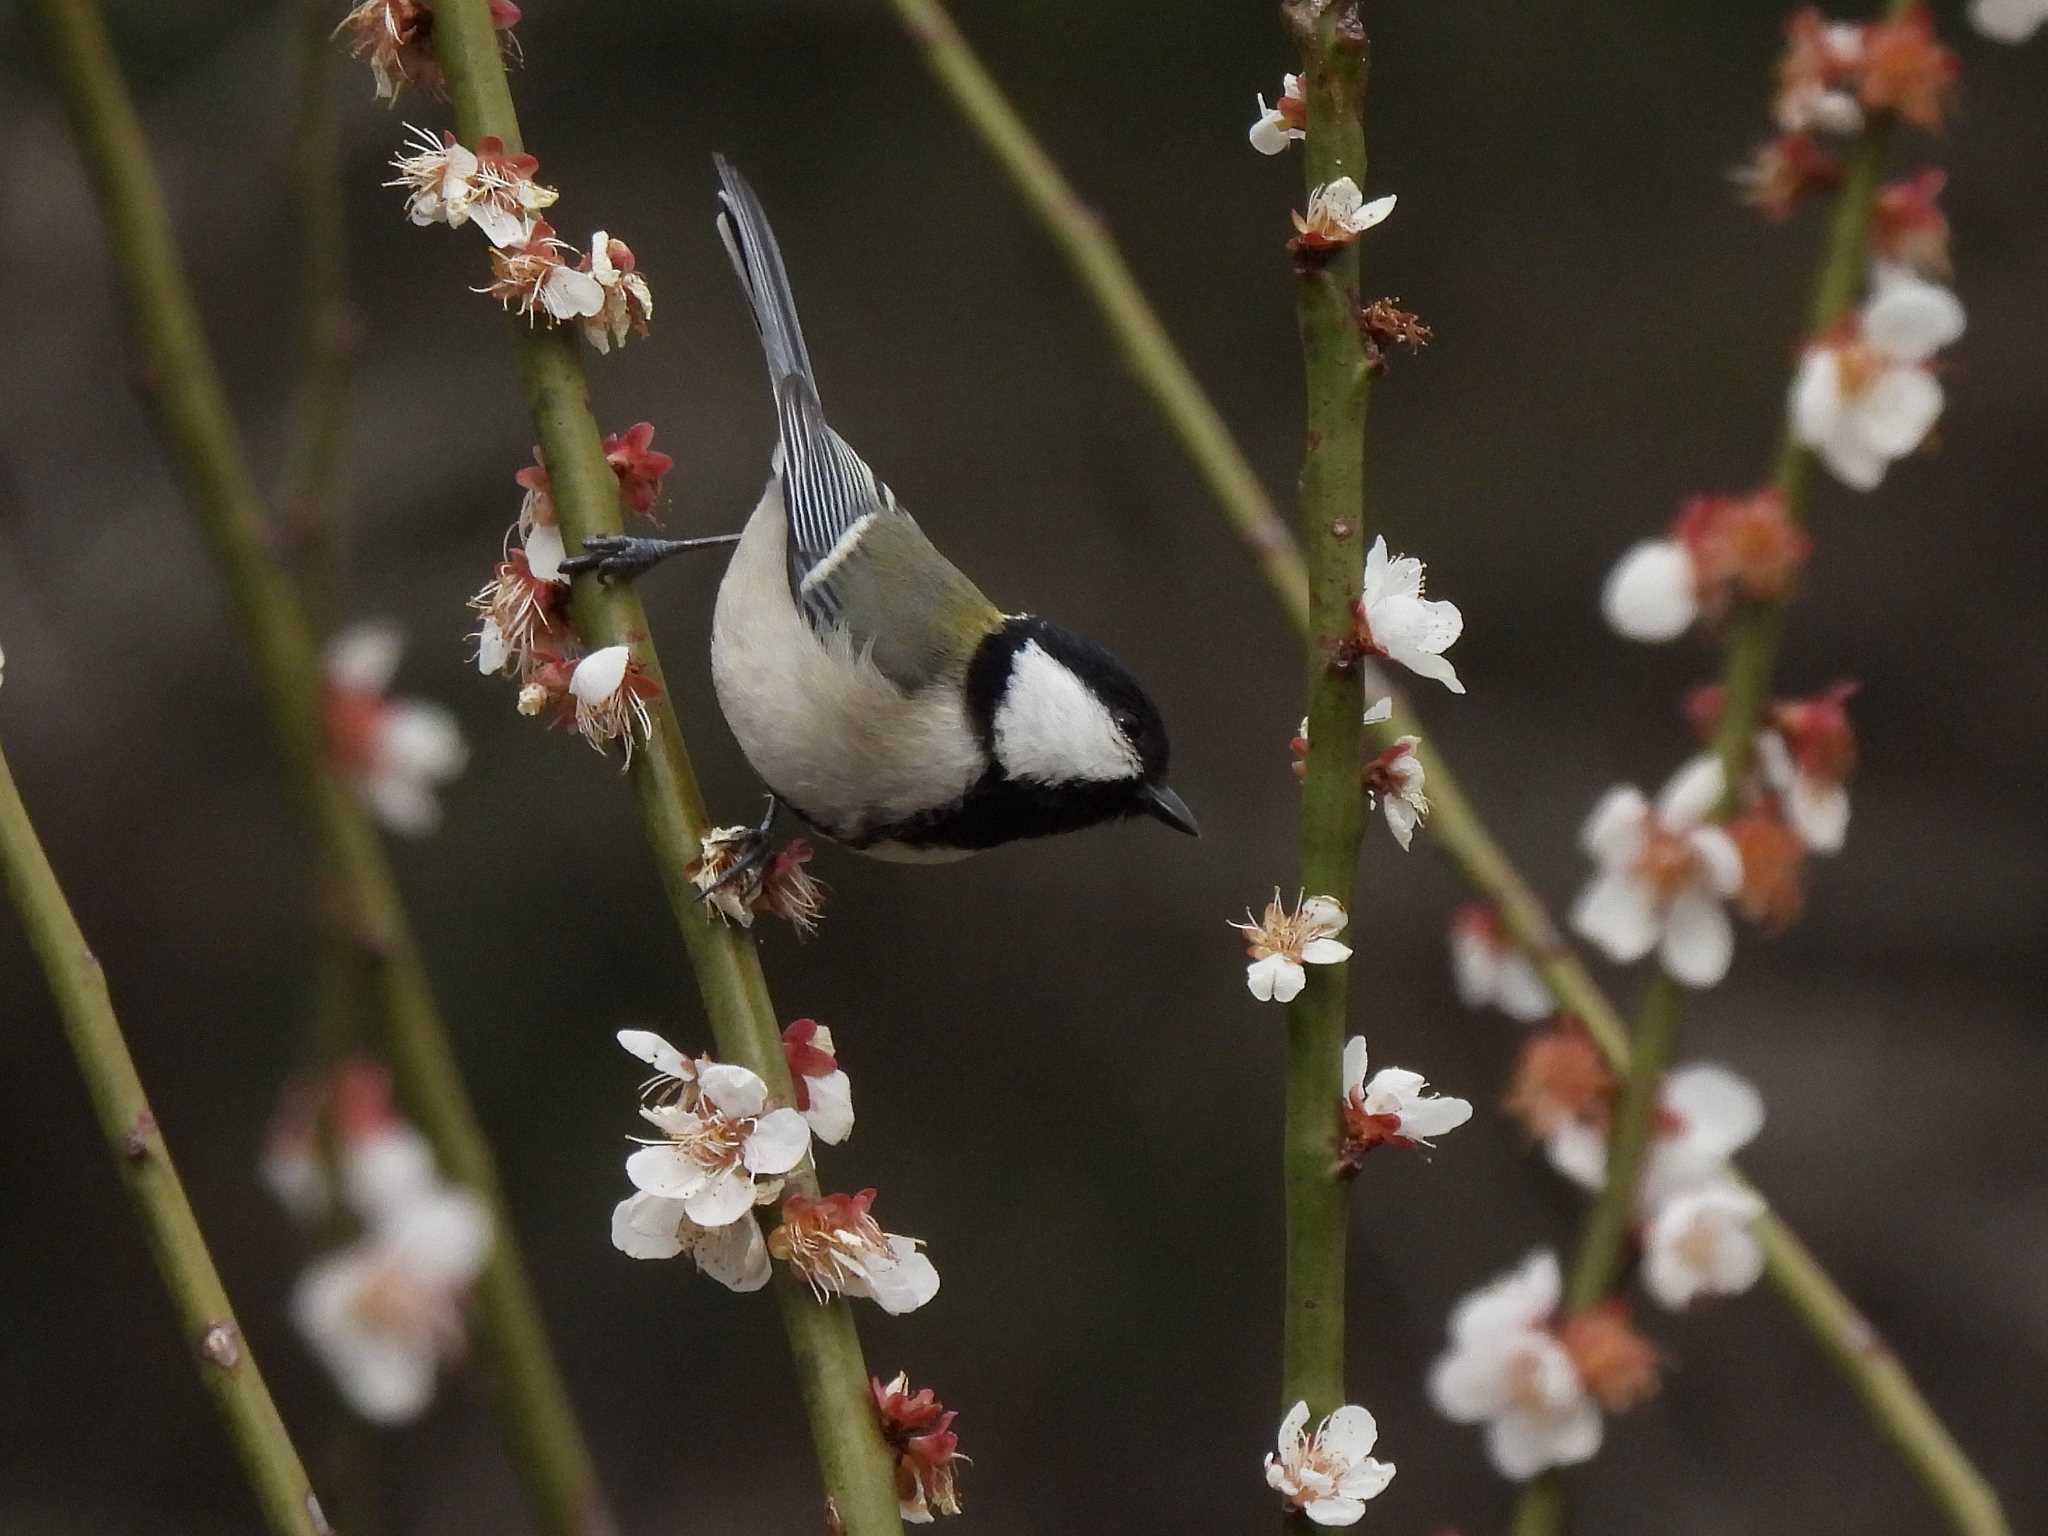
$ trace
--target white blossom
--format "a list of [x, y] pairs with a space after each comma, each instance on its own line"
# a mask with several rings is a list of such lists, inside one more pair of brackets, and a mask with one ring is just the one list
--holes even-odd
[[1973, 27], [1993, 40], [2015, 44], [2027, 42], [2048, 18], [2048, 0], [1971, 0], [1968, 14]]
[[1297, 229], [1304, 243], [1328, 247], [1348, 244], [1389, 217], [1397, 201], [1393, 194], [1367, 202], [1353, 179], [1347, 176], [1311, 190], [1305, 211], [1293, 216]]
[[1343, 1405], [1321, 1422], [1312, 1436], [1305, 1433], [1309, 1415], [1306, 1401], [1300, 1401], [1284, 1416], [1278, 1431], [1276, 1452], [1267, 1454], [1264, 1464], [1267, 1484], [1282, 1495], [1289, 1509], [1301, 1511], [1314, 1525], [1349, 1526], [1363, 1517], [1366, 1502], [1384, 1491], [1396, 1473], [1395, 1465], [1370, 1457], [1377, 1440], [1377, 1427], [1372, 1413], [1357, 1405]]
[[[1753, 1085], [1732, 1070], [1709, 1062], [1681, 1066], [1667, 1073], [1660, 1090], [1658, 1119], [1637, 1186], [1638, 1215], [1647, 1217], [1681, 1195], [1715, 1183], [1724, 1176], [1730, 1158], [1758, 1135], [1766, 1118], [1762, 1098]], [[1581, 1119], [1565, 1123], [1545, 1141], [1546, 1155], [1557, 1170], [1588, 1189], [1599, 1190], [1606, 1182], [1607, 1141], [1604, 1129]]]
[[613, 645], [589, 653], [577, 663], [568, 682], [577, 730], [592, 748], [602, 754], [611, 740], [622, 740], [625, 745], [625, 767], [630, 765], [636, 741], [652, 735], [652, 720], [642, 696], [653, 688], [639, 671], [627, 646]]
[[1948, 289], [1895, 269], [1881, 276], [1875, 292], [1862, 308], [1853, 336], [1808, 347], [1792, 385], [1790, 404], [1794, 434], [1801, 444], [1816, 451], [1836, 477], [1857, 490], [1871, 490], [1881, 483], [1889, 463], [1917, 450], [1943, 410], [1944, 391], [1928, 365], [1934, 354], [1962, 336], [1965, 323], [1962, 305]]
[[390, 163], [400, 176], [385, 185], [407, 188], [406, 214], [419, 227], [443, 222], [454, 229], [473, 222], [497, 248], [521, 245], [529, 238], [534, 215], [557, 201], [558, 193], [531, 180], [538, 163], [525, 156], [508, 156], [497, 139], [483, 140], [482, 155], [453, 140], [407, 124], [415, 140], [410, 153], [399, 155]]
[[1269, 108], [1262, 94], [1257, 96], [1259, 114], [1249, 130], [1250, 143], [1259, 153], [1270, 156], [1282, 153], [1290, 143], [1306, 138], [1305, 130], [1292, 125], [1283, 104], [1292, 98], [1299, 105], [1301, 97], [1301, 81], [1297, 74], [1284, 75], [1281, 105]]
[[665, 1140], [642, 1147], [628, 1158], [625, 1171], [637, 1190], [681, 1202], [691, 1220], [706, 1228], [724, 1227], [748, 1215], [756, 1201], [756, 1176], [781, 1176], [797, 1166], [809, 1152], [810, 1132], [801, 1114], [791, 1107], [767, 1109], [767, 1087], [760, 1077], [744, 1067], [721, 1063], [702, 1066], [695, 1077], [700, 1094], [694, 1103], [654, 1103], [641, 1113], [665, 1134]]
[[1385, 1135], [1429, 1145], [1429, 1138], [1442, 1135], [1468, 1122], [1474, 1110], [1470, 1102], [1461, 1098], [1428, 1094], [1423, 1075], [1401, 1068], [1382, 1068], [1367, 1081], [1368, 1053], [1365, 1037], [1355, 1035], [1347, 1042], [1342, 1059], [1346, 1107], [1374, 1122], [1373, 1129]]
[[444, 1188], [404, 1205], [359, 1241], [316, 1262], [300, 1279], [291, 1301], [295, 1324], [334, 1376], [343, 1397], [359, 1414], [376, 1423], [397, 1424], [419, 1416], [431, 1400], [440, 1361], [457, 1357], [463, 1347], [462, 1296], [488, 1259], [491, 1237], [489, 1214], [482, 1202], [465, 1190]]
[[644, 333], [652, 314], [653, 304], [650, 286], [637, 272], [630, 249], [622, 242], [614, 240], [602, 229], [592, 235], [589, 276], [603, 296], [598, 307], [580, 310], [584, 338], [599, 354], [607, 354], [613, 345], [621, 345], [634, 330]]
[[1333, 937], [1347, 926], [1348, 914], [1334, 897], [1320, 896], [1299, 900], [1297, 909], [1291, 913], [1284, 907], [1277, 891], [1261, 919], [1232, 924], [1249, 937], [1248, 952], [1253, 958], [1247, 969], [1247, 987], [1258, 1001], [1291, 1002], [1301, 991], [1306, 983], [1305, 964], [1338, 964], [1349, 958], [1351, 949]]
[[766, 1285], [772, 1273], [766, 1243], [756, 1217], [750, 1209], [740, 1219], [715, 1227], [704, 1227], [692, 1219], [684, 1201], [643, 1192], [628, 1197], [614, 1208], [610, 1237], [617, 1250], [634, 1259], [666, 1259], [687, 1253], [700, 1271], [734, 1292], [752, 1292]]
[[1584, 826], [1580, 842], [1598, 869], [1573, 906], [1571, 926], [1618, 962], [1634, 962], [1654, 950], [1673, 979], [1695, 988], [1711, 987], [1725, 976], [1733, 954], [1733, 927], [1723, 903], [1741, 888], [1742, 855], [1726, 831], [1705, 821], [1722, 800], [1723, 771], [1717, 758], [1702, 756], [1680, 769], [1663, 789], [1654, 809], [1632, 785], [1613, 788], [1600, 800]]
[[1530, 1254], [1518, 1269], [1465, 1297], [1451, 1313], [1449, 1350], [1433, 1365], [1426, 1384], [1437, 1410], [1455, 1422], [1484, 1424], [1488, 1455], [1502, 1475], [1523, 1481], [1546, 1469], [1583, 1463], [1597, 1453], [1603, 1437], [1603, 1419], [1572, 1358], [1549, 1326], [1562, 1300], [1561, 1276], [1555, 1254], [1544, 1249]]
[[1532, 962], [1505, 931], [1498, 917], [1485, 906], [1469, 905], [1454, 915], [1448, 938], [1454, 982], [1461, 1002], [1470, 1009], [1494, 1006], [1521, 1022], [1537, 1022], [1556, 1012], [1556, 1003]]
[[1601, 609], [1611, 629], [1622, 637], [1648, 643], [1658, 643], [1674, 639], [1690, 628], [1700, 615], [1694, 560], [1684, 544], [1675, 540], [1644, 540], [1631, 547], [1615, 565], [1602, 588]]
[[441, 817], [437, 789], [460, 774], [467, 763], [467, 747], [454, 717], [437, 703], [386, 696], [404, 644], [399, 628], [389, 621], [370, 621], [345, 628], [330, 641], [325, 656], [327, 739], [332, 761], [377, 819], [395, 833], [422, 836], [438, 828]]
[[783, 1031], [784, 1051], [799, 1092], [799, 1108], [816, 1138], [828, 1145], [840, 1145], [851, 1135], [855, 1122], [849, 1076], [837, 1063], [834, 1041], [830, 1029], [812, 1019], [796, 1020]]
[[1701, 1296], [1725, 1296], [1747, 1291], [1763, 1274], [1764, 1254], [1750, 1226], [1766, 1209], [1758, 1196], [1728, 1181], [1717, 1180], [1675, 1196], [1659, 1207], [1644, 1228], [1642, 1277], [1646, 1288], [1667, 1309], [1683, 1309]]
[[1778, 799], [1784, 818], [1809, 851], [1819, 854], [1837, 854], [1845, 844], [1851, 808], [1847, 785], [1806, 772], [1798, 765], [1783, 736], [1775, 730], [1764, 730], [1755, 738], [1755, 758], [1759, 774]]
[[793, 1194], [782, 1202], [782, 1224], [767, 1238], [770, 1254], [790, 1264], [821, 1303], [833, 1295], [872, 1300], [892, 1315], [908, 1314], [930, 1301], [941, 1287], [938, 1272], [915, 1239], [883, 1231], [868, 1211], [876, 1192], [867, 1189], [856, 1195], [829, 1195], [815, 1199]]
[[1390, 557], [1384, 536], [1377, 537], [1366, 558], [1359, 614], [1365, 640], [1374, 651], [1426, 678], [1442, 682], [1453, 694], [1466, 692], [1453, 667], [1441, 654], [1461, 636], [1463, 617], [1454, 603], [1424, 598], [1424, 564], [1411, 556]]
[[1425, 770], [1416, 749], [1420, 743], [1418, 736], [1403, 735], [1374, 762], [1369, 773], [1370, 786], [1379, 808], [1383, 811], [1389, 831], [1404, 852], [1410, 849], [1415, 829], [1429, 814], [1430, 804], [1425, 793]]

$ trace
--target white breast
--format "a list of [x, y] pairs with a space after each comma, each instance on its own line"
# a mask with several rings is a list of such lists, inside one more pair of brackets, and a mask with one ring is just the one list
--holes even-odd
[[711, 658], [714, 684], [723, 713], [752, 766], [765, 782], [835, 837], [858, 841], [866, 831], [956, 802], [983, 773], [988, 764], [958, 690], [940, 684], [907, 696], [839, 631], [821, 639], [791, 600], [786, 573], [786, 520], [779, 480], [771, 480], [740, 541], [719, 589], [714, 617]]

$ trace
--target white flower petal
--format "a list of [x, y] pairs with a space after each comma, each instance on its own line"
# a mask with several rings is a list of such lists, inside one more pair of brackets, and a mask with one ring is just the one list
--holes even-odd
[[671, 1144], [641, 1147], [627, 1158], [625, 1169], [628, 1178], [635, 1188], [649, 1194], [675, 1199], [686, 1199], [700, 1191], [706, 1180], [706, 1172]]
[[705, 1066], [699, 1074], [699, 1084], [706, 1100], [721, 1113], [737, 1118], [749, 1118], [760, 1114], [767, 1103], [767, 1089], [764, 1081], [749, 1069], [728, 1062]]
[[915, 1311], [931, 1300], [940, 1288], [940, 1279], [935, 1267], [910, 1238], [892, 1235], [889, 1239], [890, 1262], [868, 1264], [866, 1270], [870, 1296], [888, 1313], [900, 1316]]
[[750, 1214], [746, 1218], [696, 1236], [691, 1245], [692, 1256], [702, 1273], [736, 1293], [754, 1292], [766, 1286], [771, 1274], [770, 1257], [757, 1219]]
[[1389, 217], [1397, 202], [1397, 197], [1391, 194], [1365, 203], [1345, 220], [1345, 227], [1354, 233], [1362, 233], [1374, 227]]
[[1277, 1449], [1282, 1460], [1291, 1459], [1300, 1449], [1304, 1441], [1304, 1431], [1310, 1413], [1305, 1400], [1299, 1400], [1284, 1416], [1279, 1427], [1277, 1438]]
[[1657, 804], [1657, 817], [1671, 831], [1683, 831], [1699, 825], [1714, 813], [1724, 796], [1726, 777], [1720, 758], [1712, 754], [1701, 754], [1689, 760], [1676, 771], [1660, 792]]
[[1839, 783], [1828, 783], [1800, 774], [1781, 803], [1788, 821], [1809, 850], [1818, 854], [1839, 853], [1845, 844], [1851, 808], [1847, 788]]
[[1329, 1527], [1349, 1526], [1363, 1517], [1366, 1507], [1362, 1501], [1337, 1495], [1324, 1495], [1310, 1499], [1301, 1506], [1302, 1512], [1313, 1524]]
[[523, 547], [531, 573], [538, 581], [557, 582], [566, 580], [560, 569], [567, 553], [559, 525], [535, 523], [524, 536]]
[[1302, 959], [1305, 963], [1318, 965], [1337, 964], [1348, 960], [1352, 952], [1350, 947], [1333, 938], [1316, 938], [1306, 943], [1302, 950]]
[[1348, 925], [1348, 915], [1342, 903], [1327, 894], [1307, 897], [1301, 904], [1300, 913], [1302, 917], [1327, 934], [1334, 934], [1342, 931]]
[[1499, 1007], [1511, 1017], [1523, 1022], [1534, 1022], [1548, 1017], [1557, 1010], [1552, 994], [1527, 956], [1518, 951], [1512, 951], [1501, 958], [1495, 996]]
[[598, 315], [605, 305], [605, 289], [594, 276], [565, 265], [556, 265], [549, 270], [541, 285], [540, 304], [557, 321]]
[[1693, 989], [1712, 987], [1724, 979], [1732, 960], [1734, 937], [1732, 923], [1723, 905], [1712, 897], [1691, 890], [1680, 894], [1669, 907], [1659, 953], [1662, 964], [1674, 979]]
[[395, 674], [403, 648], [403, 633], [395, 621], [380, 619], [354, 623], [336, 634], [327, 645], [324, 664], [327, 678], [338, 687], [373, 694], [383, 693]]
[[1904, 362], [1920, 362], [1959, 339], [1965, 330], [1965, 315], [1960, 301], [1948, 288], [1902, 273], [1889, 282], [1865, 306], [1861, 317], [1863, 336], [1877, 349]]
[[687, 1080], [694, 1079], [695, 1070], [687, 1056], [660, 1036], [648, 1031], [629, 1029], [617, 1031], [616, 1039], [622, 1047], [666, 1077]]
[[489, 1208], [466, 1188], [446, 1186], [429, 1195], [412, 1200], [387, 1217], [376, 1234], [382, 1251], [410, 1274], [430, 1284], [455, 1287], [469, 1283], [484, 1266], [492, 1244], [492, 1221]]
[[1338, 1481], [1338, 1497], [1350, 1500], [1369, 1500], [1385, 1490], [1397, 1472], [1394, 1464], [1366, 1457], [1360, 1460], [1342, 1474]]
[[1584, 1121], [1572, 1120], [1560, 1125], [1544, 1141], [1544, 1153], [1555, 1170], [1584, 1188], [1596, 1191], [1604, 1187], [1606, 1180], [1607, 1147], [1605, 1134], [1600, 1128]]
[[850, 1135], [855, 1123], [849, 1077], [842, 1069], [805, 1080], [810, 1106], [803, 1112], [813, 1134], [827, 1145], [840, 1145]]
[[1721, 898], [1733, 897], [1742, 887], [1745, 866], [1739, 847], [1728, 833], [1718, 826], [1702, 826], [1694, 829], [1687, 837], [1687, 844], [1699, 868], [1706, 890]]
[[1598, 946], [1611, 959], [1624, 964], [1639, 960], [1655, 946], [1662, 928], [1649, 885], [1627, 873], [1609, 873], [1596, 876], [1581, 892], [1569, 914], [1572, 929]]
[[[1362, 724], [1369, 725], [1386, 722], [1391, 719], [1393, 712], [1393, 702], [1391, 696], [1383, 696], [1366, 708], [1362, 717]], [[1306, 735], [1305, 729], [1301, 734]]]
[[611, 1226], [611, 1243], [623, 1254], [636, 1259], [665, 1259], [675, 1257], [684, 1250], [677, 1232], [686, 1216], [681, 1202], [639, 1192], [619, 1203], [614, 1209]]
[[1886, 369], [1856, 402], [1854, 420], [1859, 437], [1871, 450], [1888, 459], [1902, 458], [1918, 449], [1941, 415], [1945, 394], [1939, 381], [1918, 366]]
[[1283, 955], [1273, 955], [1249, 964], [1247, 971], [1247, 985], [1253, 996], [1262, 1001], [1291, 1002], [1305, 986], [1305, 972], [1301, 966]]
[[1419, 820], [1418, 812], [1408, 800], [1399, 795], [1391, 794], [1382, 797], [1382, 806], [1389, 831], [1403, 852], [1411, 849], [1413, 835]]
[[1843, 410], [1839, 354], [1832, 347], [1813, 347], [1803, 354], [1790, 391], [1789, 407], [1795, 438], [1805, 446], [1819, 449], [1836, 438]]
[[2048, 5], [2038, 0], [1971, 0], [1968, 15], [1973, 26], [1987, 37], [2004, 43], [2019, 44], [2028, 41], [2048, 18]]
[[1353, 1036], [1345, 1044], [1342, 1059], [1342, 1080], [1347, 1093], [1363, 1085], [1368, 1063], [1367, 1042], [1363, 1036]]
[[1674, 1069], [1667, 1075], [1659, 1100], [1664, 1108], [1682, 1122], [1682, 1134], [1717, 1159], [1725, 1159], [1753, 1140], [1765, 1124], [1765, 1105], [1756, 1087], [1738, 1073], [1714, 1063], [1690, 1063]]
[[776, 1109], [760, 1117], [746, 1143], [744, 1151], [745, 1166], [753, 1173], [775, 1175], [788, 1172], [799, 1164], [810, 1150], [810, 1128], [803, 1115], [793, 1108], [784, 1107]]
[[1442, 1135], [1462, 1125], [1471, 1119], [1474, 1109], [1469, 1101], [1454, 1096], [1426, 1096], [1417, 1099], [1401, 1112], [1401, 1134], [1423, 1141]]
[[374, 1225], [393, 1217], [404, 1207], [435, 1192], [440, 1181], [434, 1152], [424, 1136], [409, 1126], [393, 1125], [378, 1133], [351, 1143], [344, 1148], [342, 1175], [345, 1197], [359, 1219]]
[[1693, 561], [1685, 546], [1674, 541], [1654, 540], [1640, 542], [1625, 553], [1610, 573], [1602, 590], [1601, 609], [1610, 627], [1624, 638], [1650, 643], [1669, 641], [1684, 633], [1699, 617]]
[[624, 680], [630, 655], [629, 649], [621, 644], [593, 651], [579, 661], [570, 678], [569, 691], [581, 704], [594, 707], [601, 704], [617, 692]]
[[1867, 491], [1876, 489], [1885, 477], [1890, 461], [1886, 456], [1864, 443], [1851, 424], [1847, 430], [1838, 433], [1820, 445], [1818, 451], [1823, 462], [1840, 481], [1852, 489]]
[[719, 1228], [732, 1224], [750, 1213], [754, 1204], [753, 1177], [743, 1168], [731, 1168], [713, 1174], [689, 1195], [682, 1197], [689, 1220], [704, 1228]]
[[1456, 1423], [1475, 1423], [1490, 1419], [1503, 1410], [1510, 1398], [1500, 1358], [1489, 1349], [1465, 1348], [1449, 1352], [1434, 1363], [1425, 1382], [1429, 1396], [1438, 1413]]
[[1632, 786], [1623, 785], [1608, 789], [1596, 804], [1582, 827], [1580, 841], [1582, 850], [1601, 865], [1609, 868], [1633, 864], [1642, 854], [1650, 809], [1641, 792]]

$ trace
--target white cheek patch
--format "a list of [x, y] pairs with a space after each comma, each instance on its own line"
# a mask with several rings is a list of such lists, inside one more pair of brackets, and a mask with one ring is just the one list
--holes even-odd
[[1141, 764], [1136, 753], [1117, 728], [1108, 709], [1070, 669], [1031, 640], [1016, 654], [1005, 694], [993, 720], [995, 756], [1010, 777], [1046, 783], [1069, 781], [1115, 781], [1139, 777]]

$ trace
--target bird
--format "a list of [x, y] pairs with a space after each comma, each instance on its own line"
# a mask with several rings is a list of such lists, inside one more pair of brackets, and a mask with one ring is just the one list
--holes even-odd
[[889, 487], [827, 422], [779, 245], [752, 185], [720, 154], [718, 230], [752, 311], [767, 366], [779, 433], [766, 489], [740, 534], [682, 541], [609, 535], [587, 539], [567, 567], [630, 580], [674, 552], [712, 542], [737, 542], [716, 594], [710, 664], [718, 703], [746, 758], [770, 793], [769, 823], [782, 805], [823, 836], [869, 857], [906, 862], [950, 861], [1017, 840], [1059, 834], [1129, 817], [1150, 817], [1191, 836], [1199, 830], [1190, 809], [1166, 782], [1170, 746], [1160, 712], [1137, 680], [1103, 646], [1032, 613], [1004, 613], [934, 545]]

